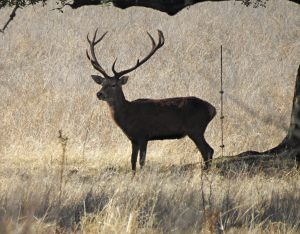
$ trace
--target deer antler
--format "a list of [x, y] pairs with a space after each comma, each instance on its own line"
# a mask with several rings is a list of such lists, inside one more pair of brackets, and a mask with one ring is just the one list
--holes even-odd
[[105, 78], [111, 78], [105, 71], [99, 63], [95, 55], [94, 47], [101, 41], [108, 32], [105, 32], [97, 41], [96, 38], [98, 29], [96, 29], [96, 30], [93, 37], [92, 42], [89, 38], [89, 34], [87, 34], [87, 39], [89, 43], [90, 47], [91, 54], [92, 58], [90, 56], [88, 52], [88, 50], [86, 50], [86, 54], [88, 58], [91, 62], [91, 63], [95, 69], [99, 71]]
[[160, 48], [164, 45], [164, 37], [162, 31], [158, 30], [159, 39], [157, 45], [156, 43], [152, 36], [147, 31], [147, 33], [151, 40], [152, 44], [152, 48], [148, 55], [144, 58], [141, 60], [138, 59], [136, 65], [128, 69], [118, 72], [115, 69], [115, 65], [117, 60], [116, 58], [112, 66], [112, 70], [115, 76], [119, 78], [128, 73], [134, 70], [140, 66], [144, 63]]

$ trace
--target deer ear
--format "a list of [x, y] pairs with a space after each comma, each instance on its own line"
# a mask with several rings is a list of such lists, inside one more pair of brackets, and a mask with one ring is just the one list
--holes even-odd
[[118, 80], [118, 82], [119, 84], [124, 85], [127, 83], [129, 76], [124, 76], [122, 77]]
[[103, 82], [105, 78], [104, 78], [100, 76], [95, 75], [91, 75], [92, 79], [98, 84], [101, 85]]

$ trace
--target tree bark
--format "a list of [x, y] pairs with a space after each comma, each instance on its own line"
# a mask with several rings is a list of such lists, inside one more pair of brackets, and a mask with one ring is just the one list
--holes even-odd
[[[230, 1], [228, 0], [112, 0], [114, 6], [124, 9], [133, 6], [140, 6], [150, 8], [164, 12], [170, 15], [174, 15], [186, 7], [202, 2], [211, 2]], [[258, 7], [263, 6], [261, 7], [266, 7], [267, 3], [267, 0], [258, 0], [253, 2], [248, 0], [235, 0], [242, 2], [245, 6], [249, 6], [252, 4], [254, 8]], [[291, 1], [299, 4], [299, 2], [295, 0], [289, 0]]]
[[[140, 6], [150, 8], [164, 12], [170, 15], [174, 15], [186, 7], [189, 6], [193, 5], [200, 2], [206, 2], [203, 0], [150, 0], [152, 1], [146, 0], [113, 0], [113, 5], [118, 8], [125, 9], [132, 6]], [[222, 0], [218, 0], [216, 1], [220, 1]]]
[[[149, 8], [163, 12], [164, 12], [170, 15], [174, 15], [186, 7], [202, 2], [212, 2], [231, 1], [229, 0], [111, 0], [114, 6], [123, 9], [134, 6], [140, 7], [144, 7]], [[71, 7], [72, 9], [76, 9], [83, 6], [92, 5], [99, 5], [103, 4], [103, 0], [73, 0], [73, 2], [64, 4], [63, 6], [57, 9], [61, 10], [66, 5]], [[267, 3], [267, 0], [258, 0], [254, 1], [244, 0], [234, 0], [242, 2], [246, 6], [252, 5], [254, 8], [262, 6], [262, 7], [266, 7]], [[289, 0], [291, 1], [300, 4], [295, 0]]]

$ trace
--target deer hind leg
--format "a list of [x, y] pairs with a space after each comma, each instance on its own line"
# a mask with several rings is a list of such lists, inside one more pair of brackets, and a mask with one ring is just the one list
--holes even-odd
[[214, 151], [206, 141], [204, 137], [204, 136], [199, 135], [197, 136], [193, 135], [189, 135], [189, 136], [193, 141], [194, 142], [201, 153], [204, 161], [204, 169], [208, 169], [210, 166], [212, 158]]
[[137, 144], [134, 142], [132, 142], [132, 151], [131, 160], [132, 170], [135, 175], [136, 169], [136, 165], [138, 152], [139, 148], [138, 144]]
[[147, 145], [148, 142], [146, 141], [141, 143], [140, 144], [140, 149], [139, 147], [140, 151], [140, 159], [139, 164], [140, 162], [140, 168], [142, 169], [145, 164], [146, 157]]

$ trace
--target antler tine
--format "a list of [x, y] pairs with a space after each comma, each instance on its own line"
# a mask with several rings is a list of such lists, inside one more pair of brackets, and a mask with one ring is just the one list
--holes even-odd
[[163, 46], [165, 41], [163, 33], [161, 30], [158, 30], [159, 38], [159, 42], [161, 45], [162, 46]]
[[95, 45], [99, 43], [105, 36], [108, 32], [107, 30], [94, 44]]
[[155, 41], [153, 38], [150, 33], [147, 32], [148, 35], [151, 40], [152, 44], [152, 48], [151, 50], [146, 57], [141, 60], [138, 59], [136, 65], [131, 68], [124, 70], [120, 72], [117, 72], [115, 69], [115, 67], [116, 59], [113, 65], [112, 69], [115, 75], [116, 76], [120, 78], [122, 76], [134, 70], [140, 66], [144, 63], [160, 48], [164, 45], [164, 37], [162, 31], [158, 30], [159, 39], [157, 45]]
[[96, 35], [97, 37], [98, 28], [97, 28], [94, 33], [93, 39], [93, 43], [95, 46], [94, 42], [95, 44]]
[[97, 33], [98, 29], [97, 28], [94, 34], [92, 42], [89, 38], [89, 34], [87, 34], [87, 40], [90, 46], [91, 56], [90, 58], [89, 54], [87, 49], [86, 52], [88, 58], [91, 62], [94, 68], [100, 72], [105, 78], [110, 78], [110, 77], [105, 71], [99, 63], [96, 57], [94, 49], [94, 46], [101, 41], [108, 32], [105, 32], [96, 42]]
[[119, 74], [118, 73], [115, 69], [115, 65], [117, 60], [117, 56], [112, 66], [112, 70], [115, 75]]
[[156, 47], [155, 46], [155, 41], [149, 32], [147, 32], [148, 35], [151, 40], [152, 44], [152, 48]]
[[88, 50], [86, 48], [86, 53], [88, 60], [92, 61], [91, 60], [91, 59], [89, 55]]

